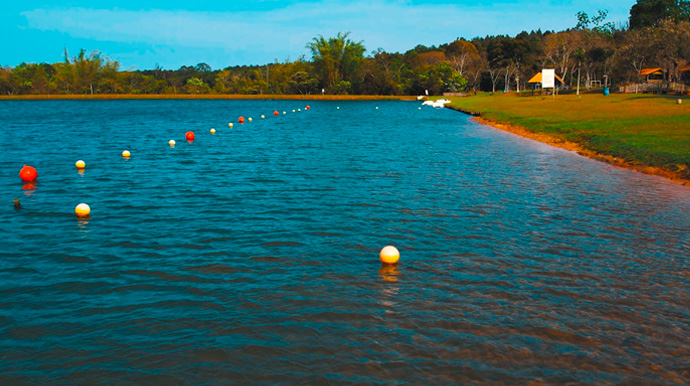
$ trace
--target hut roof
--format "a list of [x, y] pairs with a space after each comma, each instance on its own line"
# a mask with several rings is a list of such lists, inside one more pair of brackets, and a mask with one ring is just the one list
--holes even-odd
[[639, 76], [655, 75], [659, 75], [663, 73], [663, 72], [662, 68], [645, 68], [647, 69], [642, 69], [639, 74]]
[[[527, 83], [542, 83], [542, 72], [538, 72], [540, 73], [535, 74]], [[564, 81], [556, 74], [554, 74], [556, 79], [558, 79], [563, 85]]]

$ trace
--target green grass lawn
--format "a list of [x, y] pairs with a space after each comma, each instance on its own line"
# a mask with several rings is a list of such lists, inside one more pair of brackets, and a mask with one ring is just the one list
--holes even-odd
[[682, 105], [677, 103], [678, 97], [671, 97], [642, 94], [624, 95], [614, 94], [607, 96], [598, 94], [546, 96], [519, 96], [515, 94], [499, 95], [480, 94], [476, 96], [460, 97], [448, 97], [452, 102], [452, 107], [478, 113], [488, 121], [519, 126], [531, 132], [548, 134], [557, 138], [577, 143], [587, 149], [642, 165], [658, 167], [678, 173], [685, 179], [690, 179], [690, 100], [684, 97]]

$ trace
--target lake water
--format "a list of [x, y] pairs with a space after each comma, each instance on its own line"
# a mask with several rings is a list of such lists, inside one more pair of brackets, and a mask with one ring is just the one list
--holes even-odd
[[[597, 162], [478, 124], [456, 111], [422, 108], [417, 102], [190, 101], [0, 101], [0, 235], [0, 385], [29, 384], [395, 384], [690, 384], [690, 187]], [[390, 243], [401, 251], [400, 265], [382, 267], [377, 252]], [[36, 184], [24, 185], [17, 174], [25, 163], [39, 170]], [[77, 220], [73, 208], [83, 201], [92, 209], [90, 220]], [[73, 164], [80, 158], [87, 163], [82, 175]], [[185, 131], [196, 132], [194, 143], [184, 141]], [[238, 116], [253, 117], [252, 123], [236, 124]], [[23, 209], [14, 210], [12, 200], [19, 199]]]

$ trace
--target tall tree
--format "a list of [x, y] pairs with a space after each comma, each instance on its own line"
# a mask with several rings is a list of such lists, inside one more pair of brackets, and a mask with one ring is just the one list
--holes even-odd
[[663, 20], [690, 21], [690, 1], [684, 0], [637, 0], [637, 3], [632, 6], [630, 10], [629, 26], [631, 30], [639, 29], [645, 27], [658, 27]]
[[349, 33], [340, 33], [335, 37], [327, 39], [322, 36], [315, 38], [307, 46], [312, 53], [314, 65], [323, 86], [327, 87], [331, 91], [345, 88], [347, 83], [352, 81], [363, 60], [363, 54], [366, 50], [361, 42], [354, 42], [348, 38]]
[[556, 67], [557, 71], [564, 80], [567, 76], [573, 62], [573, 55], [581, 44], [581, 37], [577, 31], [566, 31], [562, 32], [554, 33], [545, 37], [544, 42], [544, 52], [547, 60], [551, 62]]

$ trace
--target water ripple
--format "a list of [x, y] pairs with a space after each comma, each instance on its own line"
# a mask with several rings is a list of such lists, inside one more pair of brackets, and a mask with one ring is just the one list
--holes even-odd
[[[688, 322], [689, 318], [690, 194], [687, 188], [658, 178], [624, 170], [481, 126], [449, 110], [417, 109], [417, 104], [402, 102], [310, 102], [312, 110], [272, 118], [271, 112], [302, 108], [303, 102], [289, 101], [1, 101], [3, 155], [0, 164], [0, 187], [7, 201], [19, 197], [22, 210], [6, 207], [0, 216], [3, 244], [0, 266], [0, 384], [373, 384], [690, 384]], [[401, 250], [401, 265], [380, 266], [378, 251], [389, 243]], [[39, 182], [25, 187], [14, 173], [25, 163], [39, 168]], [[76, 221], [72, 210], [78, 202], [90, 203], [92, 219]], [[271, 117], [227, 128], [238, 115]], [[88, 168], [80, 175], [74, 168], [75, 159], [85, 159]], [[195, 143], [186, 143], [182, 135], [191, 129], [198, 133]], [[125, 148], [133, 153], [128, 161], [119, 156]]]

